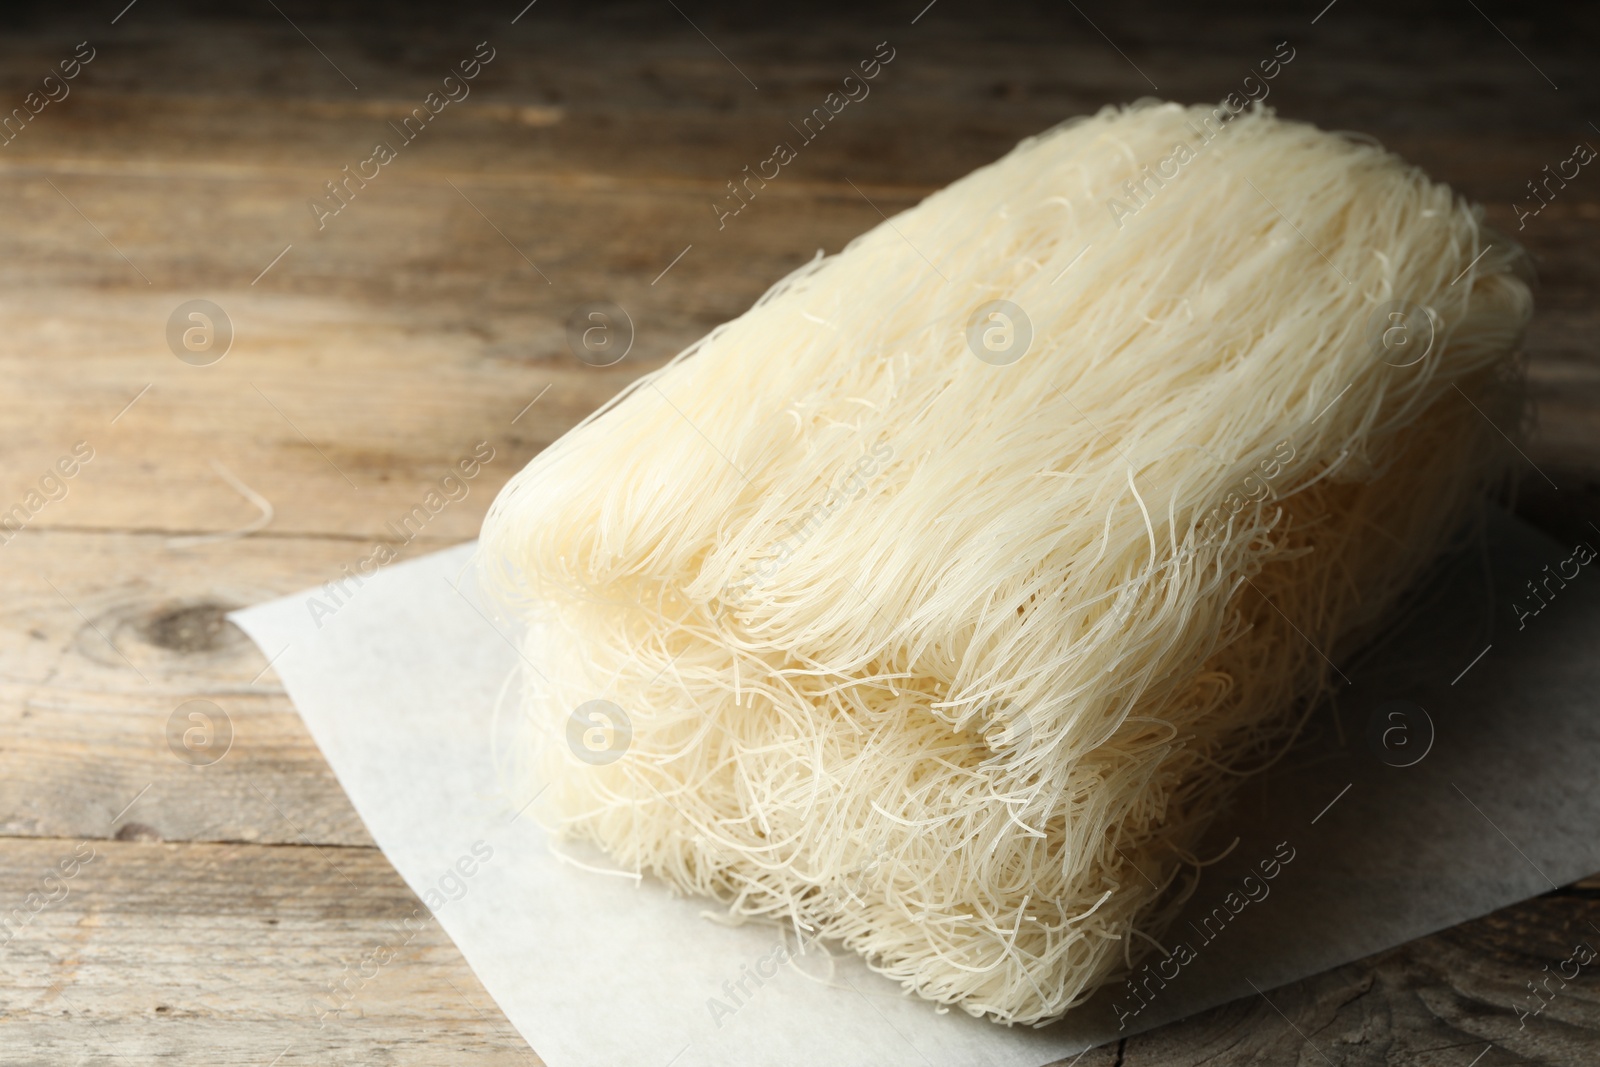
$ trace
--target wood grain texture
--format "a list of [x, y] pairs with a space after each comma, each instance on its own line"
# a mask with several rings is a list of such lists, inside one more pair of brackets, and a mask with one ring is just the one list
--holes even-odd
[[[0, 916], [25, 917], [0, 950], [0, 1062], [8, 1064], [537, 1063], [434, 923], [425, 925], [374, 978], [348, 977], [418, 904], [369, 839], [259, 651], [222, 617], [228, 610], [316, 585], [386, 540], [408, 556], [470, 538], [504, 479], [629, 381], [742, 309], [779, 277], [1061, 119], [1152, 93], [1189, 101], [1221, 98], [1283, 38], [1297, 49], [1269, 101], [1293, 117], [1369, 133], [1484, 205], [1488, 221], [1527, 244], [1540, 271], [1539, 312], [1525, 346], [1539, 419], [1528, 444], [1521, 513], [1563, 539], [1600, 522], [1600, 180], [1586, 171], [1520, 232], [1512, 204], [1600, 118], [1589, 52], [1600, 18], [1592, 8], [1335, 4], [1285, 5], [902, 5], [562, 4], [474, 8], [281, 1], [276, 5], [9, 5], [0, 18], [0, 112], [16, 105], [85, 38], [97, 49], [65, 99], [47, 106], [0, 155], [0, 513], [82, 440], [95, 457], [0, 550]], [[1600, 982], [1586, 972], [1519, 1028], [1525, 988], [1600, 926], [1599, 883], [1583, 883], [1276, 991], [1084, 1055], [1081, 1066], [1259, 1063], [1429, 1065], [1587, 1064], [1600, 1060]], [[322, 228], [307, 206], [484, 39], [497, 50], [465, 101], [451, 105]], [[897, 51], [872, 87], [725, 227], [712, 206], [857, 62], [886, 39]], [[635, 324], [629, 357], [605, 370], [575, 360], [565, 335], [573, 309], [595, 299], [621, 304]], [[237, 331], [227, 357], [207, 367], [179, 362], [164, 337], [173, 308], [196, 297], [221, 304]], [[167, 745], [168, 720], [193, 699], [215, 702], [233, 727], [232, 749], [212, 766], [188, 766]], [[467, 492], [403, 544], [391, 526], [481, 440], [496, 451]], [[82, 847], [94, 850], [62, 898], [33, 913], [45, 873]], [[230, 476], [270, 503], [271, 523], [252, 536], [196, 543], [261, 516]], [[354, 998], [319, 1019], [340, 980]]]
[[[7, 1064], [187, 1062], [217, 1064], [312, 1063], [535, 1064], [539, 1061], [506, 1023], [436, 921], [411, 918], [420, 905], [375, 848], [290, 848], [235, 844], [172, 843], [0, 839], [0, 891], [9, 902], [39, 891], [43, 873], [70, 856], [86, 856], [55, 902], [30, 915], [0, 954], [0, 1045]], [[363, 963], [380, 947], [387, 964]]]

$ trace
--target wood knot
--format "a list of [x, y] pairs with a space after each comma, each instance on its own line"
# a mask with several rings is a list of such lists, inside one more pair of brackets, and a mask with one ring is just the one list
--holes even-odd
[[154, 842], [161, 842], [163, 838], [158, 830], [146, 824], [138, 822], [128, 822], [119, 827], [113, 836], [116, 841]]
[[194, 653], [211, 651], [230, 644], [238, 639], [238, 630], [225, 618], [230, 606], [210, 601], [166, 608], [148, 618], [140, 628], [142, 638], [151, 645], [182, 653]]

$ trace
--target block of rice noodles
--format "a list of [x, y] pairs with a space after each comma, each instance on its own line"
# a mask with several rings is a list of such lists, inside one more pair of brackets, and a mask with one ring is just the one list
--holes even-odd
[[1241, 778], [1278, 757], [1350, 656], [1502, 481], [1523, 410], [1515, 354], [1532, 302], [1517, 247], [1484, 227], [1481, 211], [1376, 145], [1275, 116], [1145, 101], [1052, 128], [779, 282], [752, 307], [633, 385], [533, 460], [498, 496], [482, 530], [486, 578], [529, 623], [522, 771], [547, 784], [540, 817], [562, 835], [595, 843], [618, 868], [718, 902], [734, 918], [780, 922], [791, 942], [843, 946], [916, 995], [1004, 1023], [1049, 1023], [1158, 949], [1163, 927], [1199, 873], [1198, 839]]

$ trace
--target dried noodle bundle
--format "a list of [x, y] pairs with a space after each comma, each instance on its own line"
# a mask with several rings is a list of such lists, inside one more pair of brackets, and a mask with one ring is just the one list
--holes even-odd
[[[1059, 1017], [1147, 951], [1173, 909], [1200, 835], [1241, 775], [1278, 754], [1334, 670], [1469, 516], [1486, 486], [1502, 475], [1505, 447], [1490, 419], [1514, 434], [1522, 413], [1511, 358], [1532, 305], [1509, 241], [1487, 238], [1479, 212], [1380, 148], [1252, 110], [1217, 132], [1211, 109], [1149, 104], [1110, 110], [1045, 133], [781, 281], [753, 307], [634, 385], [537, 458], [504, 489], [483, 529], [490, 578], [533, 622], [525, 709], [544, 741], [532, 758], [555, 827], [600, 845], [621, 865], [812, 937], [834, 938], [919, 995], [1004, 1022], [1041, 1023]], [[624, 709], [631, 732], [610, 737], [619, 759], [589, 759], [567, 743], [573, 711], [598, 698]]]

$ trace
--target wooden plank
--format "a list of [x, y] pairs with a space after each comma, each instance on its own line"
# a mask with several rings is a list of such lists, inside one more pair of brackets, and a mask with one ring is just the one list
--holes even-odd
[[[819, 222], [799, 216], [781, 231], [753, 228], [730, 234], [716, 257], [685, 256], [656, 288], [649, 283], [684, 249], [658, 241], [646, 262], [637, 234], [650, 232], [650, 220], [703, 207], [679, 197], [632, 198], [579, 192], [525, 203], [468, 186], [479, 205], [537, 256], [559, 285], [544, 284], [486, 220], [448, 186], [393, 185], [346, 229], [275, 270], [310, 272], [311, 291], [285, 295], [247, 285], [273, 254], [266, 243], [246, 263], [237, 256], [250, 243], [235, 232], [213, 247], [233, 249], [233, 261], [187, 263], [189, 289], [148, 286], [41, 178], [21, 180], [23, 200], [49, 194], [37, 241], [0, 238], [0, 261], [48, 262], [49, 234], [68, 233], [75, 250], [54, 258], [65, 277], [37, 279], [0, 297], [0, 372], [16, 384], [0, 401], [0, 448], [14, 459], [0, 476], [0, 512], [22, 498], [46, 470], [79, 440], [96, 452], [66, 498], [41, 511], [33, 526], [225, 531], [254, 518], [254, 511], [209, 465], [217, 459], [276, 507], [273, 531], [373, 536], [411, 509], [425, 491], [484, 440], [497, 450], [479, 485], [487, 496], [537, 451], [629, 381], [745, 307], [769, 284], [810, 257], [819, 238], [839, 245], [864, 226], [872, 208], [860, 201]], [[81, 187], [65, 177], [59, 183], [92, 218], [145, 214], [154, 242], [193, 205], [248, 201], [248, 193], [212, 182]], [[177, 305], [199, 295], [221, 304], [236, 325], [235, 345], [219, 363], [197, 368], [174, 358], [162, 334]], [[633, 318], [634, 348], [615, 368], [587, 367], [569, 349], [566, 324], [579, 306], [599, 298], [621, 304]], [[402, 274], [354, 295], [338, 276], [370, 276], [372, 257], [407, 265]], [[525, 240], [547, 218], [566, 221], [558, 238], [538, 248]], [[607, 250], [574, 264], [544, 253], [562, 243], [590, 257], [603, 230]], [[137, 264], [145, 249], [108, 222], [110, 238]], [[473, 531], [454, 512], [442, 534], [459, 540]], [[207, 275], [234, 279], [228, 287], [198, 284]], [[164, 277], [153, 253], [139, 269]], [[98, 273], [111, 292], [83, 288]]]
[[[451, 1062], [536, 1064], [435, 923], [376, 850], [0, 838], [0, 899], [24, 910], [13, 939], [0, 954], [0, 1036], [12, 1064], [55, 1064], [69, 1051], [95, 1063], [152, 1061], [260, 1067], [282, 1053], [281, 1064], [344, 1062], [436, 1063], [443, 1048], [452, 1049]], [[1460, 1064], [1493, 1047], [1485, 1063], [1590, 1064], [1600, 1045], [1600, 977], [1587, 968], [1563, 988], [1552, 981], [1546, 1009], [1520, 1023], [1530, 981], [1539, 982], [1600, 925], [1600, 903], [1591, 895], [1547, 895], [1345, 967], [1223, 1007], [1067, 1063], [1148, 1067], [1201, 1063], [1273, 1063], [1368, 1062], [1414, 1067]], [[61, 862], [90, 856], [65, 883], [42, 881]], [[33, 913], [45, 894], [62, 898]]]
[[[0, 573], [0, 835], [107, 838], [132, 835], [167, 840], [369, 845], [369, 837], [290, 704], [266, 656], [224, 617], [228, 611], [318, 585], [369, 554], [373, 545], [354, 539], [257, 537], [202, 545], [175, 544], [165, 535], [26, 531], [4, 548], [6, 565]], [[232, 748], [217, 762], [195, 766], [173, 747], [168, 724], [190, 700], [209, 700], [231, 724]], [[445, 546], [448, 539], [427, 535], [397, 549], [405, 559]], [[488, 494], [475, 493], [456, 504], [475, 524], [488, 503]], [[293, 648], [276, 651], [280, 663], [295, 655]]]
[[0, 957], [0, 1041], [8, 1065], [168, 1063], [249, 1065], [374, 1062], [431, 1065], [449, 1048], [449, 1062], [534, 1067], [540, 1062], [505, 1020], [443, 931], [375, 849], [213, 845], [0, 838], [0, 896], [14, 925]]
[[[210, 465], [216, 459], [275, 506], [273, 532], [373, 537], [402, 515], [481, 440], [497, 450], [478, 485], [486, 496], [538, 451], [625, 384], [742, 309], [821, 245], [835, 249], [878, 217], [860, 197], [804, 199], [781, 191], [771, 220], [697, 244], [654, 285], [652, 281], [683, 249], [662, 236], [674, 227], [687, 230], [703, 205], [695, 195], [560, 191], [529, 200], [467, 184], [482, 208], [540, 259], [557, 284], [545, 284], [470, 205], [446, 185], [399, 181], [351, 207], [348, 228], [280, 263], [269, 278], [290, 292], [253, 288], [243, 279], [271, 259], [273, 245], [223, 224], [231, 210], [290, 197], [282, 183], [113, 181], [62, 177], [58, 183], [91, 218], [145, 217], [150, 249], [108, 222], [113, 242], [163, 284], [148, 286], [43, 179], [0, 176], [0, 188], [39, 205], [34, 230], [0, 236], [0, 264], [56, 263], [0, 295], [0, 371], [14, 384], [0, 400], [0, 449], [11, 460], [0, 474], [0, 512], [23, 500], [49, 467], [83, 440], [96, 454], [65, 498], [40, 510], [32, 527], [220, 531], [248, 523], [256, 512]], [[1533, 246], [1551, 273], [1529, 341], [1533, 390], [1543, 409], [1529, 457], [1589, 479], [1600, 460], [1596, 383], [1587, 340], [1600, 328], [1600, 314], [1582, 296], [1600, 282], [1600, 216], [1594, 219], [1551, 217]], [[233, 349], [213, 366], [190, 366], [167, 350], [165, 323], [178, 304], [201, 295], [224, 306], [238, 331]], [[621, 304], [634, 321], [635, 346], [615, 368], [586, 367], [568, 347], [566, 323], [579, 305], [600, 298]], [[197, 250], [161, 243], [197, 203], [205, 208], [220, 239]], [[441, 518], [440, 536], [467, 538], [475, 528], [458, 509]], [[371, 271], [373, 261], [400, 265], [390, 274]], [[882, 197], [886, 211], [910, 200]]]
[[1244, 999], [1129, 1041], [1122, 1063], [1130, 1067], [1203, 1063], [1381, 1063], [1407, 1067], [1531, 1062], [1572, 1067], [1593, 1063], [1600, 1050], [1600, 978], [1583, 970], [1563, 988], [1558, 978], [1549, 982], [1544, 1011], [1522, 1018], [1516, 1009], [1537, 1005], [1527, 983], [1540, 983], [1570, 958], [1577, 942], [1595, 943], [1600, 907], [1593, 899], [1553, 896], [1539, 898], [1260, 996]]

